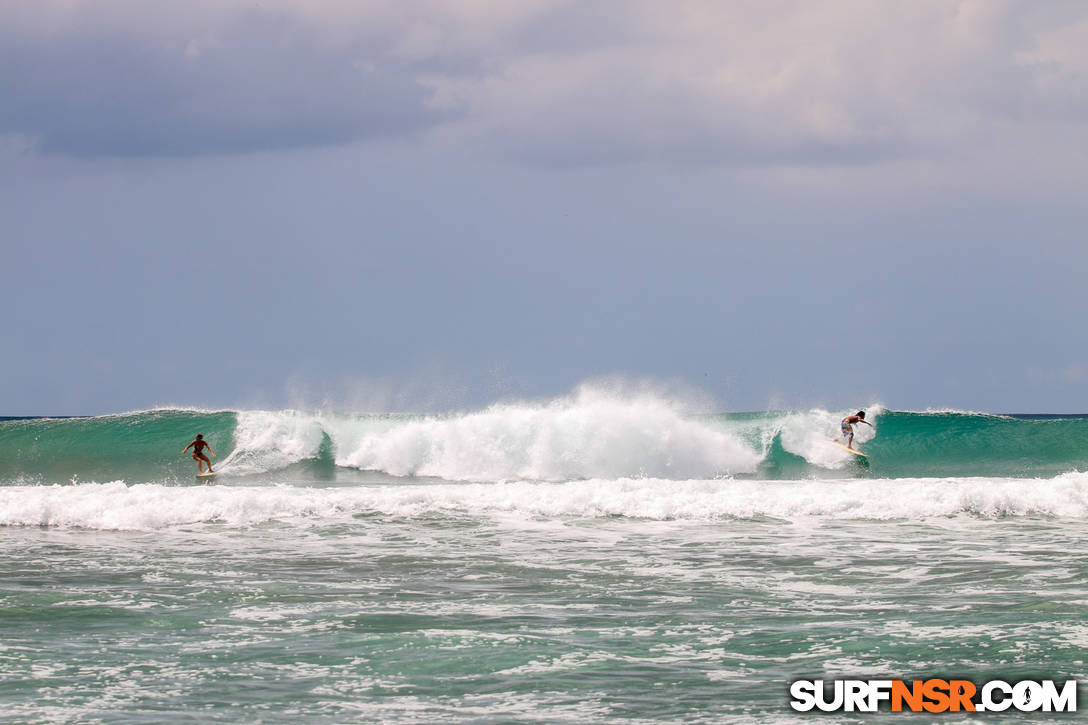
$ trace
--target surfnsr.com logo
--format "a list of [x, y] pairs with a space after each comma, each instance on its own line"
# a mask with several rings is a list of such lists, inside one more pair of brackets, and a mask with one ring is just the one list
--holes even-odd
[[834, 680], [827, 683], [823, 680], [796, 680], [790, 686], [790, 705], [795, 711], [807, 712], [814, 709], [826, 712], [877, 712], [885, 702], [892, 712], [1001, 712], [1011, 708], [1023, 712], [1075, 712], [1077, 708], [1076, 680], [1068, 680], [1060, 685], [1052, 680], [1025, 680], [1012, 683], [993, 679], [978, 686], [969, 680], [947, 680], [934, 678], [925, 680]]

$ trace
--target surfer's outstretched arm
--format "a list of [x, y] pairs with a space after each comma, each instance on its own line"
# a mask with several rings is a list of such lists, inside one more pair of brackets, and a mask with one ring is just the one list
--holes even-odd
[[186, 453], [189, 449], [190, 448], [194, 446], [195, 442], [194, 440], [193, 442], [188, 445], [183, 449], [182, 454]]

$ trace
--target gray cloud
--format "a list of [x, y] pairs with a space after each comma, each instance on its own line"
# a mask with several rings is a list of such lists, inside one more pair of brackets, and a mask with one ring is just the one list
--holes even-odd
[[558, 0], [529, 0], [508, 6], [459, 1], [307, 3], [300, 0], [268, 0], [260, 7], [193, 0], [186, 15], [160, 17], [173, 4], [103, 0], [93, 17], [85, 5], [52, 0], [0, 13], [0, 134], [37, 138], [42, 152], [83, 157], [180, 156], [339, 144], [388, 135], [425, 134], [442, 144], [544, 165], [606, 164], [643, 161], [749, 167], [861, 166], [907, 162], [980, 168], [1013, 149], [1019, 171], [1024, 159], [1039, 159], [1040, 176], [1063, 164], [1070, 144], [1087, 143], [1088, 11], [1081, 3], [935, 1], [877, 5], [849, 1], [740, 4], [687, 0], [666, 4], [648, 0], [604, 0], [589, 5]]
[[429, 92], [414, 80], [419, 64], [389, 61], [376, 64], [364, 60], [375, 52], [360, 42], [347, 47], [327, 48], [311, 29], [292, 18], [253, 11], [217, 29], [208, 41], [148, 37], [137, 33], [102, 30], [51, 37], [22, 35], [9, 29], [0, 33], [0, 132], [37, 137], [41, 152], [83, 157], [182, 156], [334, 144], [380, 135], [411, 133], [435, 123], [445, 115], [425, 106]]
[[769, 3], [746, 6], [693, 0], [664, 7], [657, 3], [629, 2], [613, 6], [610, 12], [624, 20], [614, 42], [580, 48], [510, 55], [482, 76], [436, 79], [436, 103], [462, 112], [464, 122], [451, 124], [467, 137], [476, 136], [512, 155], [533, 160], [607, 162], [633, 160], [664, 160], [757, 165], [864, 164], [913, 159], [940, 161], [953, 157], [992, 155], [1014, 144], [1061, 156], [1069, 138], [1050, 144], [1055, 124], [1083, 139], [1087, 107], [1071, 100], [1088, 81], [1088, 60], [1075, 39], [1088, 43], [1088, 11], [1068, 4], [1042, 7], [1029, 3], [917, 3], [877, 6], [863, 2]]

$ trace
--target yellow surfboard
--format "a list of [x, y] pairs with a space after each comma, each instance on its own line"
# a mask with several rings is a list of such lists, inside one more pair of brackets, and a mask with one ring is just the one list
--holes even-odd
[[208, 473], [200, 473], [196, 474], [197, 479], [198, 478], [208, 478], [213, 477], [218, 473], [216, 472], [212, 472]]
[[840, 442], [834, 441], [830, 441], [835, 445], [851, 453], [861, 457], [867, 457], [867, 454], [855, 449], [848, 447]]

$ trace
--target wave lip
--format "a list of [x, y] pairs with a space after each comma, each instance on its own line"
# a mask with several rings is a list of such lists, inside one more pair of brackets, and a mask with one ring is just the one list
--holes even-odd
[[284, 468], [300, 461], [315, 458], [319, 455], [326, 435], [322, 417], [293, 411], [270, 412], [266, 411], [245, 411], [237, 413], [237, 424], [233, 435], [234, 447], [230, 454], [219, 463], [219, 471], [229, 471], [234, 475], [245, 475], [266, 472]]

